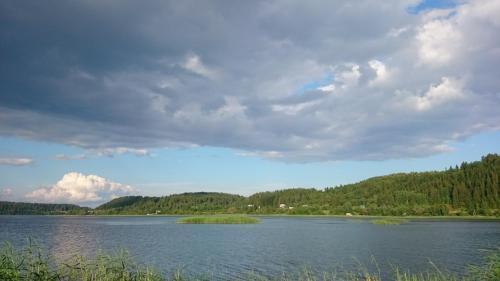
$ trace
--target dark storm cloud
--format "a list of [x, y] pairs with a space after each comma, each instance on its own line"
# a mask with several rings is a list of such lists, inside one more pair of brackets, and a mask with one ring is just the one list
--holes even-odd
[[405, 11], [413, 1], [251, 1], [146, 1], [65, 1], [2, 1], [0, 7], [0, 134], [67, 144], [92, 150], [141, 149], [175, 146], [209, 145], [243, 150], [245, 155], [254, 155], [286, 161], [321, 161], [341, 159], [380, 159], [423, 156], [450, 150], [450, 143], [483, 131], [500, 129], [498, 67], [500, 62], [498, 33], [500, 25], [496, 16], [500, 10], [499, 1], [476, 1], [464, 4], [452, 10], [436, 10], [414, 15]]

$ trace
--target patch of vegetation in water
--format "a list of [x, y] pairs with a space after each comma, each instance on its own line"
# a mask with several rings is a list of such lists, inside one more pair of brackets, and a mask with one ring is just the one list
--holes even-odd
[[383, 218], [379, 219], [376, 219], [371, 221], [372, 224], [383, 225], [398, 225], [409, 222], [407, 221], [409, 220], [397, 218]]
[[149, 267], [139, 265], [133, 261], [125, 250], [113, 255], [98, 253], [94, 258], [90, 259], [80, 255], [76, 255], [72, 258], [66, 259], [62, 262], [57, 261], [54, 256], [49, 255], [38, 246], [34, 245], [30, 241], [29, 245], [20, 250], [16, 249], [6, 242], [0, 250], [0, 280], [5, 281], [63, 281], [128, 281], [161, 281], [166, 280], [156, 271]]
[[[122, 251], [114, 255], [100, 253], [93, 258], [78, 256], [64, 260], [64, 262], [57, 262], [53, 256], [47, 254], [38, 247], [30, 243], [26, 248], [18, 250], [7, 244], [0, 248], [0, 280], [5, 281], [37, 280], [42, 281], [56, 280], [73, 281], [147, 281], [216, 280], [212, 278], [197, 277], [185, 274], [180, 270], [175, 270], [169, 273], [161, 274], [151, 267], [140, 265], [134, 262], [126, 252]], [[351, 271], [331, 272], [319, 273], [311, 269], [300, 270], [295, 272], [284, 272], [280, 276], [272, 277], [267, 277], [256, 274], [241, 275], [241, 280], [269, 281], [274, 280], [301, 281], [331, 280], [356, 281], [380, 281], [384, 280], [405, 281], [495, 281], [500, 280], [500, 249], [491, 252], [483, 265], [471, 267], [464, 277], [458, 277], [444, 270], [439, 270], [435, 266], [433, 270], [415, 274], [401, 271], [396, 266], [393, 272], [387, 273], [390, 277], [382, 279], [380, 272], [375, 273], [362, 269]]]
[[226, 216], [200, 216], [188, 217], [180, 218], [176, 223], [185, 224], [253, 224], [258, 223], [261, 221], [254, 217], [246, 216], [228, 215]]

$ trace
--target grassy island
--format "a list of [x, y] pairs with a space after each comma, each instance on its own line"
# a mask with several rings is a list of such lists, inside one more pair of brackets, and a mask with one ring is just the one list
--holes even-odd
[[408, 222], [408, 220], [397, 218], [383, 218], [379, 219], [371, 220], [372, 224], [383, 225], [397, 225]]
[[176, 223], [187, 224], [253, 224], [261, 222], [256, 218], [248, 216], [232, 216], [226, 215], [228, 216], [200, 216], [188, 217], [180, 218]]

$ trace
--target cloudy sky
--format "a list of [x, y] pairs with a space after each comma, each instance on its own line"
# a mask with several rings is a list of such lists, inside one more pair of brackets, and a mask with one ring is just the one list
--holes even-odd
[[500, 153], [500, 0], [457, 1], [280, 1], [0, 1], [0, 200], [48, 202], [69, 202], [92, 206], [116, 196], [131, 194], [158, 195], [189, 191], [219, 191], [243, 194], [289, 187], [324, 187], [357, 181], [372, 176], [404, 171], [438, 170], [465, 161], [479, 160], [484, 153]]

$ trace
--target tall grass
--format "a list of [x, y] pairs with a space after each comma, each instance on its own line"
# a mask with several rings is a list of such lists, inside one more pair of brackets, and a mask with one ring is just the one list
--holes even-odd
[[248, 216], [232, 215], [227, 215], [225, 216], [202, 216], [188, 217], [180, 218], [176, 223], [187, 224], [255, 224], [261, 222], [257, 218]]
[[[0, 250], [0, 280], [5, 281], [160, 281], [217, 280], [215, 276], [207, 277], [195, 277], [183, 274], [179, 269], [163, 276], [151, 267], [136, 264], [124, 251], [111, 255], [100, 253], [94, 258], [86, 258], [82, 256], [76, 256], [63, 262], [56, 262], [51, 256], [47, 255], [35, 245], [30, 243], [25, 249], [17, 250], [9, 244], [5, 244]], [[428, 272], [416, 274], [399, 270], [398, 268], [386, 275], [391, 277], [382, 278], [380, 271], [374, 273], [362, 268], [354, 271], [328, 272], [319, 273], [307, 268], [293, 273], [285, 272], [278, 276], [271, 278], [256, 274], [248, 274], [238, 279], [244, 280], [267, 281], [277, 280], [284, 281], [380, 281], [388, 280], [399, 281], [500, 281], [500, 248], [487, 256], [486, 263], [480, 266], [470, 267], [468, 273], [463, 277], [458, 277], [434, 267]]]
[[130, 259], [126, 252], [122, 251], [116, 254], [111, 255], [100, 253], [93, 259], [88, 259], [82, 256], [76, 256], [64, 262], [56, 262], [54, 258], [44, 253], [41, 248], [31, 242], [23, 249], [17, 250], [7, 243], [0, 249], [0, 280], [5, 281], [60, 281], [159, 281], [164, 280], [158, 273], [151, 268], [138, 265]]
[[379, 219], [371, 220], [372, 224], [385, 225], [397, 225], [408, 222], [408, 220], [396, 218], [383, 218]]

